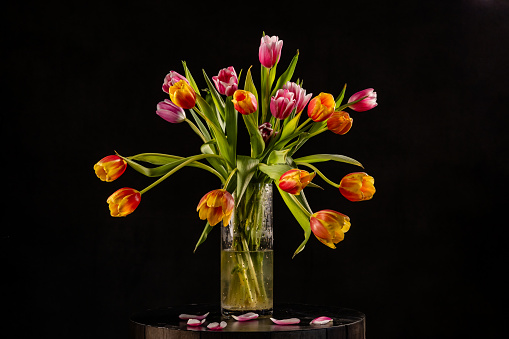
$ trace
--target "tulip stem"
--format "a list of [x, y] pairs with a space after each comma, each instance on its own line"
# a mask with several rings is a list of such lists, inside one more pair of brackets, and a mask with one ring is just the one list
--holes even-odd
[[177, 171], [189, 164], [196, 161], [200, 160], [204, 158], [212, 157], [219, 158], [224, 160], [221, 156], [214, 154], [201, 154], [189, 158], [185, 161], [183, 162], [167, 173], [159, 179], [141, 191], [140, 192], [141, 195], [145, 193], [162, 182]]
[[288, 194], [288, 195], [298, 206], [305, 214], [308, 217], [306, 218], [310, 218], [311, 217], [311, 213], [304, 207], [296, 197], [296, 196], [292, 194]]
[[308, 134], [308, 138], [314, 137], [315, 136], [328, 130], [328, 127], [326, 127], [313, 133], [309, 135]]
[[311, 120], [313, 119], [309, 118], [303, 122], [300, 126], [298, 126], [294, 133], [297, 132], [307, 125], [310, 121], [313, 121]]
[[226, 190], [227, 188], [229, 183], [236, 171], [237, 173], [238, 169], [239, 168], [235, 168], [230, 174], [227, 179], [224, 183], [223, 185]]
[[312, 169], [325, 181], [331, 185], [337, 188], [340, 186], [329, 179], [314, 166], [308, 163], [304, 162], [296, 162], [297, 165], [301, 165], [306, 166]]
[[190, 121], [190, 120], [186, 118], [185, 120], [190, 126], [197, 135], [201, 138], [204, 143], [207, 143], [207, 141], [204, 136], [195, 124]]

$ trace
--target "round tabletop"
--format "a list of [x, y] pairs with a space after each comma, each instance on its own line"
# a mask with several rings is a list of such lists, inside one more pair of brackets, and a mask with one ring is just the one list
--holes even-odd
[[[299, 318], [301, 323], [294, 325], [275, 325], [269, 317], [261, 317], [254, 320], [239, 322], [230, 317], [221, 316], [219, 304], [192, 304], [144, 311], [134, 314], [130, 320], [130, 339], [155, 339], [180, 338], [184, 339], [203, 338], [276, 338], [282, 339], [287, 338], [310, 338], [365, 339], [365, 315], [357, 310], [336, 307], [299, 304], [275, 304], [274, 313], [271, 317], [277, 319]], [[210, 312], [202, 326], [188, 326], [186, 320], [179, 319], [180, 313], [200, 315]], [[326, 316], [334, 320], [324, 325], [310, 325], [311, 320], [321, 316]], [[220, 322], [225, 321], [228, 325], [221, 330], [208, 330], [207, 325], [212, 322]]]

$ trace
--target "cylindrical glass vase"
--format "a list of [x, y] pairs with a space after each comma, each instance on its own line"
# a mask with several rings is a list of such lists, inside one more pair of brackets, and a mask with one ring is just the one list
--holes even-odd
[[221, 310], [223, 315], [237, 315], [249, 312], [254, 312], [260, 315], [271, 315], [273, 308], [273, 247], [272, 200], [273, 196], [272, 184], [256, 183], [248, 185], [244, 193], [240, 198], [234, 195], [236, 205], [229, 226], [222, 227], [221, 246]]

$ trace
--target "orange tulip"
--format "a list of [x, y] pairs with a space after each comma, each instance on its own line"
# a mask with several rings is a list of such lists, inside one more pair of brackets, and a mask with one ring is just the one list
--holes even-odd
[[310, 174], [310, 173], [304, 170], [297, 169], [293, 169], [286, 172], [280, 177], [278, 185], [282, 190], [288, 193], [295, 195], [299, 195], [301, 190], [305, 188], [312, 180], [316, 174], [314, 172]]
[[329, 130], [336, 134], [343, 135], [347, 133], [351, 128], [353, 123], [353, 119], [349, 115], [347, 112], [342, 111], [338, 112], [334, 112], [327, 121], [327, 126]]
[[349, 217], [341, 213], [331, 210], [322, 210], [311, 215], [310, 222], [310, 226], [312, 231], [318, 240], [330, 248], [335, 249], [335, 245], [344, 239], [344, 235], [349, 229], [351, 225]]
[[197, 211], [199, 211], [199, 218], [203, 220], [207, 219], [210, 225], [213, 226], [223, 220], [223, 226], [227, 226], [229, 224], [232, 214], [234, 206], [234, 199], [232, 195], [224, 189], [216, 189], [205, 194], [200, 201], [197, 207]]
[[196, 103], [196, 94], [193, 89], [186, 80], [182, 79], [174, 84], [175, 85], [170, 86], [169, 91], [169, 95], [172, 102], [176, 105], [182, 108], [186, 109], [190, 109], [194, 107]]
[[370, 200], [373, 196], [375, 192], [374, 182], [374, 178], [370, 176], [363, 172], [355, 172], [347, 175], [342, 179], [339, 185], [339, 189], [342, 195], [346, 198], [351, 201], [357, 201]]
[[126, 161], [116, 155], [110, 155], [103, 158], [98, 162], [94, 166], [94, 170], [98, 178], [103, 181], [110, 182], [115, 180], [123, 174], [127, 166]]
[[323, 121], [329, 118], [334, 111], [335, 107], [335, 102], [334, 98], [331, 94], [322, 92], [317, 96], [312, 99], [309, 103], [308, 108], [308, 115], [313, 121], [318, 122]]
[[255, 112], [257, 110], [258, 104], [256, 98], [253, 93], [243, 90], [236, 90], [233, 95], [232, 101], [234, 104], [234, 108], [240, 113], [244, 115], [248, 115]]
[[125, 187], [127, 188], [122, 188], [113, 193], [107, 200], [107, 202], [109, 205], [111, 216], [116, 217], [122, 217], [127, 215], [133, 212], [138, 206], [141, 200], [141, 196], [140, 192], [134, 189]]

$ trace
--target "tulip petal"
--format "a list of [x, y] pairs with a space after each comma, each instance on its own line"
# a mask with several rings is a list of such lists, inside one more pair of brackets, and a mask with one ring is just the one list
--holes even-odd
[[332, 321], [333, 319], [328, 317], [322, 316], [314, 319], [309, 323], [312, 325], [323, 325], [328, 323]]
[[207, 325], [207, 328], [210, 330], [221, 330], [227, 326], [227, 323], [224, 321], [219, 322], [221, 323], [215, 322], [213, 322]]
[[190, 319], [187, 321], [187, 325], [192, 326], [199, 326], [205, 322], [205, 319], [200, 319], [202, 320], [196, 319]]
[[181, 314], [180, 313], [179, 318], [184, 320], [193, 319], [201, 320], [205, 318], [209, 315], [209, 312], [206, 313], [202, 315], [197, 315], [185, 314]]
[[232, 315], [233, 318], [238, 321], [247, 321], [255, 319], [259, 317], [258, 313], [250, 312], [238, 316]]
[[279, 320], [278, 319], [270, 318], [272, 322], [273, 322], [278, 325], [291, 325], [300, 323], [300, 319], [296, 318], [283, 319]]

